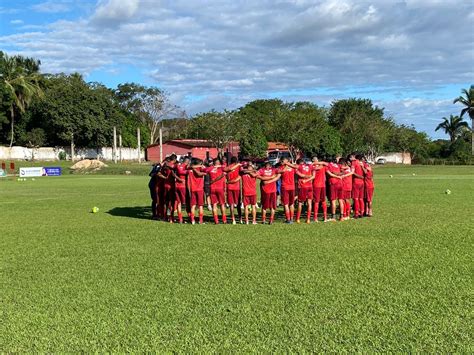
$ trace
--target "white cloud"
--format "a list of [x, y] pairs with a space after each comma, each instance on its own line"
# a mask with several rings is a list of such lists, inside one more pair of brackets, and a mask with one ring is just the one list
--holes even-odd
[[37, 12], [46, 13], [58, 13], [67, 12], [71, 10], [71, 5], [67, 0], [66, 2], [62, 1], [54, 1], [51, 0], [44, 2], [31, 6], [31, 9]]
[[122, 22], [127, 20], [133, 17], [137, 10], [139, 4], [139, 0], [103, 0], [98, 2], [99, 3], [91, 20], [96, 23], [109, 24], [114, 24]]
[[10, 24], [15, 25], [20, 25], [24, 23], [23, 20], [17, 19], [16, 20], [12, 20], [11, 19]]

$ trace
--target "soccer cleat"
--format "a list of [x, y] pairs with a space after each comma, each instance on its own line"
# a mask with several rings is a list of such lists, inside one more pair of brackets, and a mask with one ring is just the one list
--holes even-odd
[[253, 220], [252, 225], [257, 225], [257, 223], [258, 222], [254, 221]]
[[297, 219], [296, 222], [298, 224], [300, 224], [301, 223], [299, 219]]
[[311, 224], [311, 220], [309, 219], [307, 219], [306, 222], [306, 224]]
[[232, 223], [234, 225], [236, 225], [237, 224], [235, 220], [233, 220]]
[[197, 223], [194, 221], [191, 222], [193, 226], [194, 225]]

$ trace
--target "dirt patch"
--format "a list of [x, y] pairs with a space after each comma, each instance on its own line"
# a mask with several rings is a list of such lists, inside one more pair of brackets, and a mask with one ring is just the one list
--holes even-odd
[[93, 159], [93, 160], [88, 159], [84, 159], [74, 164], [70, 169], [76, 172], [79, 171], [96, 171], [100, 170], [104, 167], [108, 166], [104, 163], [98, 160]]

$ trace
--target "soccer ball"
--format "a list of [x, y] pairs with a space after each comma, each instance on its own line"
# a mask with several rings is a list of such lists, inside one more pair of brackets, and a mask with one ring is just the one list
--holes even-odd
[[388, 176], [391, 178], [393, 178], [393, 175]]
[[448, 188], [445, 192], [445, 194], [449, 194], [447, 195], [451, 194], [451, 192]]
[[416, 174], [414, 173], [411, 175], [416, 176]]
[[92, 209], [92, 213], [98, 213], [99, 212], [99, 208], [97, 207], [93, 207]]
[[35, 181], [35, 178], [30, 179], [33, 181]]

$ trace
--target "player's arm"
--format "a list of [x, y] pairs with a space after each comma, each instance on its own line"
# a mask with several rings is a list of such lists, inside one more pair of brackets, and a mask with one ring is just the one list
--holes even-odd
[[219, 181], [225, 177], [225, 174], [222, 174], [220, 175], [216, 178], [210, 181], [210, 184], [213, 184]]
[[313, 175], [308, 175], [304, 174], [297, 170], [296, 173], [297, 176], [304, 179], [310, 178]]
[[364, 179], [364, 176], [362, 175], [360, 175], [354, 172], [353, 172], [349, 175], [353, 175], [358, 178], [363, 179]]
[[281, 174], [277, 174], [275, 175], [268, 180], [263, 181], [264, 186], [265, 185], [275, 182], [279, 180], [281, 176]]
[[341, 175], [337, 175], [333, 173], [328, 170], [327, 172], [326, 170], [327, 175], [329, 175], [331, 177], [335, 178], [342, 179], [342, 176]]
[[241, 164], [239, 163], [234, 164], [236, 165], [226, 167], [224, 168], [224, 172], [231, 172], [241, 167]]
[[227, 181], [227, 184], [232, 184], [237, 182], [241, 180], [241, 177], [239, 176], [235, 178], [235, 179]]
[[304, 179], [303, 182], [306, 183], [315, 179], [316, 174], [314, 170], [312, 174], [309, 178]]

